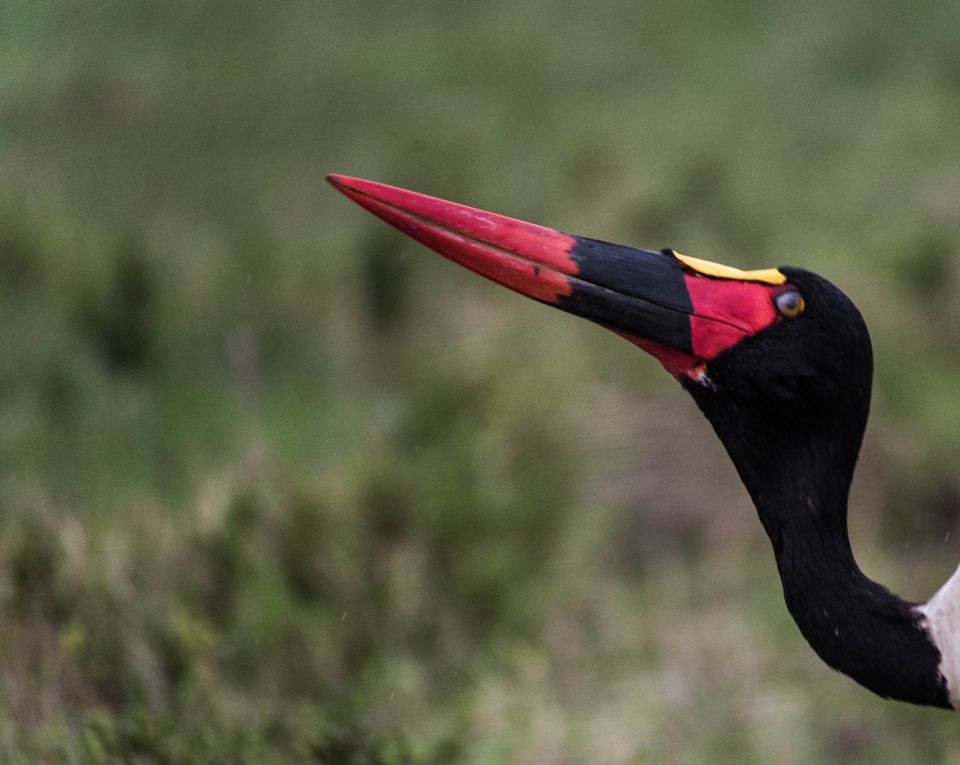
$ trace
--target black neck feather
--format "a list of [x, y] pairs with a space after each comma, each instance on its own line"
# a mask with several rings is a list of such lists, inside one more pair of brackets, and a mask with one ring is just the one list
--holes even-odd
[[908, 603], [862, 573], [853, 556], [844, 524], [824, 523], [822, 515], [842, 510], [845, 516], [846, 504], [828, 509], [817, 504], [825, 500], [797, 494], [796, 516], [781, 526], [779, 538], [774, 547], [787, 607], [807, 641], [825, 662], [881, 696], [919, 704], [950, 708], [946, 685], [940, 673], [940, 653], [917, 613], [914, 604]]
[[950, 707], [946, 685], [939, 671], [940, 653], [912, 605], [863, 575], [852, 554], [847, 529], [847, 498], [866, 418], [866, 411], [819, 417], [809, 414], [794, 421], [781, 410], [775, 415], [743, 406], [714, 390], [693, 385], [689, 389], [724, 444], [752, 498], [774, 550], [787, 607], [808, 642], [826, 663], [882, 696], [925, 705]]

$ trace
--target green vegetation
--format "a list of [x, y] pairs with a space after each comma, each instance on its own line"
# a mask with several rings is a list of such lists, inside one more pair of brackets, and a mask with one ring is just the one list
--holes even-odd
[[874, 413], [850, 522], [864, 569], [908, 598], [925, 599], [960, 561], [960, 300], [960, 3], [623, 2], [299, 0], [283, 3], [11, 0], [0, 8], [0, 754], [2, 762], [631, 763], [635, 762], [926, 763], [960, 759], [956, 716], [881, 701], [821, 665], [787, 616], [765, 537], [707, 425], [651, 360], [599, 329], [508, 294], [401, 238], [323, 184], [326, 171], [373, 178], [599, 238], [682, 251], [743, 267], [804, 264], [841, 284], [861, 306], [873, 331], [879, 367]]

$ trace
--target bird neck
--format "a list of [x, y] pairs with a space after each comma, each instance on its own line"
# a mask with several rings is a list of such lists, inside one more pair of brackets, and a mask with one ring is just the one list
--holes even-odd
[[866, 576], [856, 563], [844, 529], [842, 535], [835, 525], [823, 524], [802, 497], [796, 518], [783, 523], [779, 543], [774, 548], [786, 604], [801, 632], [816, 652], [826, 663], [879, 695], [913, 703], [950, 708], [948, 690], [941, 672], [941, 653], [933, 636], [927, 629], [926, 619], [915, 604], [906, 602]]
[[806, 640], [826, 663], [882, 696], [925, 705], [950, 707], [946, 683], [941, 673], [941, 653], [921, 611], [866, 576], [855, 562], [847, 531], [847, 499], [860, 439], [847, 445], [809, 430], [807, 440], [773, 447], [768, 439], [765, 449], [748, 453], [728, 447], [773, 545], [786, 604]]

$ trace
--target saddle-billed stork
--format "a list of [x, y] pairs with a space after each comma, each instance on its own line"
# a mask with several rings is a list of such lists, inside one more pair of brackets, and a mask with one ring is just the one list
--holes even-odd
[[577, 236], [375, 182], [331, 174], [329, 182], [353, 201], [442, 255], [514, 291], [604, 325], [654, 356], [694, 399], [724, 445], [750, 495], [772, 544], [788, 609], [808, 642], [825, 662], [881, 696], [924, 705], [960, 709], [960, 568], [926, 604], [909, 603], [870, 579], [857, 567], [846, 528], [848, 494], [868, 415], [872, 380], [872, 350], [867, 328], [857, 308], [838, 288], [814, 273], [795, 267], [745, 271], [689, 257], [672, 250], [648, 251]]

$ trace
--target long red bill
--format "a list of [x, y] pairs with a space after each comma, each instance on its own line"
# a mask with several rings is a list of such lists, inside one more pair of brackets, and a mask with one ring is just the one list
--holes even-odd
[[695, 376], [707, 360], [778, 319], [771, 300], [786, 279], [777, 270], [746, 272], [682, 256], [670, 250], [648, 251], [567, 234], [545, 227], [379, 183], [332, 174], [327, 179], [339, 191], [401, 231], [448, 258], [496, 282], [529, 297], [602, 324], [654, 354], [674, 376]]

